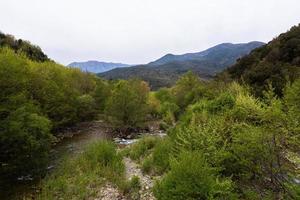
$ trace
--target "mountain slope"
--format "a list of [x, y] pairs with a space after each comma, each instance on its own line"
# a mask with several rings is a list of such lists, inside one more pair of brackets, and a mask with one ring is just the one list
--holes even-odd
[[207, 49], [207, 50], [195, 53], [189, 53], [181, 55], [178, 55], [168, 54], [157, 60], [148, 64], [153, 65], [158, 65], [165, 64], [171, 62], [178, 62], [195, 60], [196, 61], [205, 61], [209, 60], [214, 61], [219, 65], [231, 65], [238, 58], [249, 53], [255, 48], [262, 46], [265, 43], [254, 41], [253, 42], [237, 44], [227, 43], [220, 44], [211, 48]]
[[49, 61], [51, 60], [47, 57], [47, 56], [41, 49], [41, 48], [37, 46], [32, 44], [28, 41], [27, 41], [20, 39], [16, 39], [14, 36], [0, 32], [0, 47], [8, 47], [12, 49], [17, 53], [25, 54], [29, 59], [40, 62]]
[[230, 78], [242, 81], [250, 85], [253, 89], [256, 95], [261, 96], [263, 91], [267, 88], [268, 83], [271, 83], [274, 88], [277, 95], [281, 96], [284, 87], [287, 81], [292, 81], [300, 76], [300, 24], [293, 27], [287, 32], [280, 35], [274, 39], [266, 45], [261, 47], [254, 50], [248, 55], [238, 60], [238, 62], [223, 73], [220, 76], [228, 74]]
[[86, 62], [74, 62], [69, 64], [68, 66], [72, 67], [76, 67], [81, 69], [82, 71], [86, 71], [94, 73], [99, 73], [111, 70], [115, 68], [118, 68], [129, 67], [130, 65], [119, 63], [106, 62], [92, 61], [88, 61]]
[[119, 69], [115, 69], [104, 73], [98, 74], [101, 77], [112, 80], [117, 79], [121, 79], [138, 78], [149, 82], [152, 89], [156, 89], [160, 87], [167, 87], [173, 85], [179, 76], [190, 70], [197, 74], [204, 79], [210, 79], [217, 73], [221, 71], [225, 68], [235, 63], [238, 58], [247, 54], [252, 50], [264, 44], [260, 42], [252, 42], [244, 44], [235, 44], [227, 43], [221, 44], [201, 52], [178, 55], [167, 54], [167, 55], [157, 60], [146, 65], [142, 65]]

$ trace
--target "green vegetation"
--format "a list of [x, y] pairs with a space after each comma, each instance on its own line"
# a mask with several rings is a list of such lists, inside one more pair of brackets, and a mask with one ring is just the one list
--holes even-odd
[[[96, 118], [98, 114], [107, 112], [108, 117], [116, 128], [123, 131], [129, 128], [133, 130], [142, 126], [150, 110], [148, 103], [149, 89], [146, 83], [138, 80], [109, 82], [102, 80], [91, 74], [83, 72], [77, 69], [68, 68], [48, 60], [43, 61], [7, 47], [0, 48], [0, 146], [1, 153], [0, 158], [0, 174], [1, 176], [0, 185], [7, 185], [7, 182], [14, 182], [17, 177], [29, 175], [38, 176], [43, 173], [46, 165], [49, 151], [52, 143], [55, 139], [56, 133], [65, 128], [73, 125], [79, 122], [92, 120]], [[4, 46], [10, 46], [6, 39], [11, 37], [5, 36], [5, 40], [0, 40]]]
[[144, 160], [142, 164], [142, 170], [147, 173], [152, 174], [162, 174], [168, 170], [169, 168], [169, 161], [170, 157], [169, 157], [172, 150], [172, 145], [170, 140], [169, 139], [165, 139], [163, 140], [159, 140], [157, 144], [156, 144], [152, 154], [151, 154], [146, 158]]
[[133, 199], [139, 199], [140, 179], [134, 176], [130, 181], [125, 181], [125, 171], [122, 157], [127, 156], [139, 163], [144, 173], [152, 175], [160, 175], [161, 179], [156, 182], [153, 191], [158, 200], [175, 199], [300, 199], [299, 173], [300, 159], [300, 116], [299, 35], [300, 25], [283, 34], [265, 46], [253, 51], [250, 55], [240, 59], [234, 66], [219, 76], [218, 80], [207, 82], [201, 81], [198, 76], [190, 72], [182, 76], [173, 87], [151, 92], [147, 83], [137, 80], [104, 81], [91, 74], [62, 66], [49, 60], [38, 52], [39, 48], [25, 47], [27, 43], [16, 41], [10, 36], [0, 34], [0, 161], [0, 184], [6, 184], [5, 180], [15, 180], [18, 176], [40, 174], [45, 168], [49, 151], [58, 131], [79, 122], [96, 119], [99, 114], [104, 114], [105, 118], [118, 131], [126, 135], [144, 127], [147, 120], [155, 117], [162, 120], [161, 125], [168, 132], [165, 138], [153, 137], [144, 137], [130, 147], [118, 152], [112, 142], [104, 141], [89, 145], [85, 151], [72, 159], [68, 159], [52, 174], [43, 181], [39, 199], [86, 199], [97, 196], [98, 189], [108, 182]]
[[162, 181], [157, 184], [154, 189], [155, 195], [158, 199], [167, 200], [173, 200], [196, 199], [218, 199], [222, 200], [229, 199], [231, 200], [236, 199], [236, 195], [232, 192], [233, 188], [231, 180], [219, 179], [216, 174], [217, 174], [217, 170], [209, 166], [206, 162], [201, 153], [191, 152], [187, 153], [181, 153], [177, 160], [173, 160], [171, 163], [171, 169], [165, 176]]
[[[127, 183], [124, 182], [125, 178], [125, 170], [122, 158], [116, 151], [115, 145], [113, 143], [106, 141], [102, 141], [89, 145], [85, 151], [77, 157], [73, 159], [67, 158], [63, 164], [52, 174], [43, 181], [41, 194], [39, 194], [39, 199], [84, 199], [96, 196], [99, 189], [107, 182], [112, 183], [123, 189]], [[134, 180], [125, 187], [134, 188], [138, 185], [137, 180]]]
[[[157, 92], [156, 97], [160, 99], [159, 105], [163, 105], [165, 102], [179, 102], [175, 126], [168, 128], [168, 136], [158, 142], [150, 148], [145, 139], [132, 146], [129, 152], [133, 159], [138, 159], [142, 166], [143, 172], [151, 174], [163, 174], [162, 180], [157, 182], [154, 189], [156, 197], [160, 199], [248, 199], [295, 199], [299, 198], [299, 188], [294, 179], [299, 177], [299, 129], [299, 94], [299, 79], [292, 84], [288, 84], [284, 90], [283, 98], [277, 97], [274, 89], [269, 83], [269, 89], [263, 92], [263, 97], [259, 99], [250, 94], [251, 89], [234, 82], [227, 84], [220, 84], [216, 82], [204, 83], [195, 80], [192, 74], [187, 74], [172, 88]], [[193, 85], [198, 90], [184, 89], [178, 96], [178, 88], [184, 88], [188, 85]], [[178, 97], [181, 101], [175, 101]]]
[[142, 126], [146, 119], [147, 113], [149, 112], [149, 108], [147, 102], [148, 97], [149, 93], [149, 88], [147, 83], [136, 80], [132, 80], [128, 81], [121, 80], [113, 85], [113, 88], [111, 92], [111, 95], [107, 101], [106, 110], [106, 115], [110, 117], [110, 121], [116, 126], [125, 131]]
[[50, 61], [49, 59], [38, 46], [33, 45], [29, 42], [21, 39], [16, 40], [14, 36], [2, 33], [1, 31], [0, 34], [0, 47], [8, 47], [13, 49], [16, 53], [25, 55], [32, 60], [42, 62], [46, 61]]
[[287, 32], [280, 35], [266, 45], [259, 48], [253, 51], [248, 55], [242, 58], [234, 65], [227, 70], [221, 75], [223, 79], [229, 74], [230, 78], [244, 82], [251, 86], [253, 90], [255, 95], [262, 96], [262, 92], [268, 88], [268, 84], [271, 83], [274, 88], [277, 95], [282, 96], [284, 87], [288, 81], [293, 81], [300, 76], [300, 25], [293, 27]]
[[201, 52], [193, 53], [189, 53], [182, 55], [176, 55], [168, 54], [155, 61], [145, 65], [140, 65], [124, 68], [117, 68], [97, 75], [108, 80], [117, 80], [121, 79], [128, 80], [137, 78], [148, 82], [152, 90], [157, 90], [163, 87], [172, 87], [180, 77], [189, 71], [191, 71], [203, 79], [212, 80], [216, 73], [220, 72], [234, 64], [238, 58], [248, 54], [252, 50], [264, 44], [263, 42], [248, 42], [250, 43], [239, 44], [223, 43], [210, 48]]
[[[54, 138], [51, 132], [80, 121], [89, 119], [94, 117], [94, 107], [93, 98], [89, 95], [94, 89], [95, 85], [94, 80], [96, 78], [89, 74], [85, 74], [77, 70], [70, 69], [51, 62], [38, 63], [19, 55], [7, 48], [2, 48], [0, 51], [0, 88], [1, 92], [0, 97], [0, 129], [1, 133], [0, 138], [0, 146], [1, 152], [0, 162], [2, 166], [0, 170], [1, 177], [10, 178], [16, 177], [22, 175], [32, 174], [43, 171], [44, 166], [47, 160], [47, 155], [50, 148], [51, 142]], [[85, 81], [85, 85], [77, 83]]]
[[138, 141], [139, 142], [133, 144], [130, 148], [131, 149], [124, 149], [124, 155], [128, 156], [132, 159], [137, 161], [143, 158], [149, 154], [149, 150], [150, 151], [156, 146], [159, 141], [159, 138], [152, 136], [147, 136], [142, 138]]
[[140, 198], [139, 190], [141, 189], [141, 185], [140, 180], [138, 176], [133, 176], [127, 183], [126, 190], [125, 192], [129, 194], [127, 196], [131, 198], [129, 199], [135, 200], [139, 200]]

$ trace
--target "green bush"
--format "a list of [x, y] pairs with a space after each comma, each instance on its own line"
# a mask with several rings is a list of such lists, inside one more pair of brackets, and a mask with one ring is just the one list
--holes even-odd
[[74, 159], [70, 158], [66, 159], [58, 169], [44, 180], [41, 185], [41, 192], [39, 195], [38, 199], [77, 199], [84, 199], [96, 196], [96, 192], [107, 180], [121, 187], [124, 183], [125, 179], [125, 168], [121, 156], [117, 154], [115, 145], [111, 142], [105, 141], [101, 141], [88, 145], [86, 150], [75, 158]]
[[131, 148], [130, 147], [129, 157], [134, 160], [139, 160], [139, 159], [148, 155], [152, 152], [149, 151], [152, 150], [156, 145], [160, 139], [156, 137], [152, 136], [148, 136], [141, 138], [137, 143], [133, 144]]
[[170, 139], [168, 138], [164, 138], [164, 139], [158, 142], [158, 144], [154, 147], [153, 152], [151, 155], [144, 160], [142, 166], [142, 170], [147, 173], [154, 172], [152, 173], [158, 174], [162, 174], [165, 172], [169, 169], [169, 165], [170, 155], [172, 149], [172, 145]]
[[105, 111], [106, 115], [110, 117], [110, 121], [118, 128], [122, 129], [135, 128], [143, 126], [147, 115], [149, 111], [148, 102], [147, 102], [150, 89], [146, 83], [142, 81], [134, 80], [127, 81], [121, 80], [114, 84], [111, 94], [107, 102]]
[[158, 200], [187, 200], [199, 199], [203, 200], [208, 199], [231, 199], [237, 199], [235, 194], [233, 192], [233, 187], [232, 182], [228, 179], [222, 179], [217, 176], [217, 171], [213, 168], [208, 165], [200, 152], [184, 152], [179, 156], [177, 160], [173, 160], [171, 163], [171, 170], [165, 175], [161, 181], [156, 183], [154, 187], [154, 194]]
[[223, 93], [216, 98], [216, 99], [211, 101], [208, 105], [207, 110], [212, 113], [215, 113], [224, 111], [224, 110], [233, 108], [233, 107], [235, 104], [235, 98], [229, 93]]
[[31, 175], [35, 175], [41, 172], [44, 172], [44, 168], [47, 162], [48, 153], [52, 139], [52, 135], [50, 133], [51, 124], [48, 119], [40, 115], [37, 108], [31, 104], [26, 104], [11, 113], [7, 119], [1, 124], [0, 145], [1, 154], [0, 159], [2, 166], [0, 169], [0, 174], [2, 178], [8, 178], [31, 174]]
[[76, 101], [77, 109], [77, 115], [80, 121], [86, 121], [94, 119], [96, 115], [96, 106], [95, 101], [93, 97], [89, 95], [84, 95], [77, 97], [77, 103]]

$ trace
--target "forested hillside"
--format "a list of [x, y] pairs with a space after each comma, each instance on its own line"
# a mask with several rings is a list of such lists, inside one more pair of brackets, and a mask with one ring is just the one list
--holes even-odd
[[[48, 161], [49, 153], [54, 144], [58, 142], [63, 135], [57, 135], [61, 131], [78, 123], [84, 121], [90, 121], [96, 118], [99, 113], [107, 113], [107, 122], [111, 121], [112, 125], [125, 131], [133, 128], [142, 127], [148, 112], [147, 102], [147, 98], [149, 91], [147, 84], [137, 80], [109, 83], [89, 73], [83, 72], [79, 69], [66, 67], [49, 60], [39, 47], [31, 46], [29, 42], [24, 43], [19, 40], [13, 40], [12, 36], [4, 35], [5, 39], [2, 41], [3, 47], [0, 48], [0, 141], [0, 198], [5, 198], [1, 195], [8, 190], [8, 186], [15, 183], [19, 177], [29, 176], [35, 178], [45, 173], [46, 168]], [[127, 105], [128, 109], [120, 116], [124, 103], [123, 101], [125, 97], [130, 105]], [[28, 45], [28, 49], [24, 49], [24, 44]], [[7, 38], [10, 38], [9, 43]]]
[[14, 177], [30, 173], [44, 165], [49, 151], [53, 136], [54, 131], [82, 120], [93, 119], [95, 100], [90, 96], [96, 87], [97, 80], [91, 75], [82, 73], [78, 70], [66, 68], [50, 61], [42, 62], [36, 62], [16, 53], [12, 50], [8, 48], [0, 48], [0, 88], [1, 92], [0, 101], [0, 127], [1, 132], [0, 143], [1, 154], [0, 158], [1, 168], [0, 173], [2, 178], [7, 178]]
[[234, 65], [227, 70], [223, 75], [227, 73], [229, 74], [230, 78], [239, 80], [248, 84], [252, 87], [256, 95], [262, 95], [263, 90], [267, 89], [268, 83], [272, 83], [276, 93], [281, 96], [286, 83], [289, 81], [294, 81], [300, 74], [300, 25], [291, 28], [288, 32], [281, 34], [266, 45], [254, 50], [248, 55], [242, 58]]
[[24, 54], [29, 58], [35, 61], [41, 61], [41, 62], [45, 61], [49, 61], [49, 58], [44, 53], [41, 49], [40, 47], [34, 45], [27, 41], [20, 39], [15, 39], [15, 37], [11, 35], [0, 32], [0, 47], [5, 47], [5, 46], [13, 49], [16, 53], [23, 54]]
[[119, 68], [106, 72], [98, 74], [99, 76], [109, 80], [137, 78], [141, 79], [149, 83], [150, 87], [153, 89], [157, 89], [163, 87], [170, 87], [175, 84], [179, 77], [188, 71], [192, 71], [198, 75], [203, 79], [212, 79], [215, 74], [234, 64], [238, 58], [248, 54], [252, 50], [265, 44], [261, 42], [251, 42], [247, 43], [237, 44], [226, 43], [218, 45], [201, 52], [178, 55], [167, 54], [161, 58], [146, 65], [142, 65], [125, 68]]

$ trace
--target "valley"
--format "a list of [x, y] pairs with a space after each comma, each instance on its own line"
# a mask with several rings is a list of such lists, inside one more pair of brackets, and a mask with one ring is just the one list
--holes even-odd
[[[107, 63], [92, 61], [66, 66], [62, 65], [48, 57], [38, 45], [0, 32], [0, 199], [21, 199], [52, 200], [56, 199], [93, 200], [107, 199], [138, 200], [239, 200], [289, 200], [300, 199], [300, 128], [300, 23], [272, 39], [266, 44], [259, 42], [252, 42], [239, 44], [223, 43], [201, 52], [178, 55], [168, 54], [157, 60], [144, 65], [132, 66], [116, 63]], [[106, 72], [95, 74], [99, 69]]]

